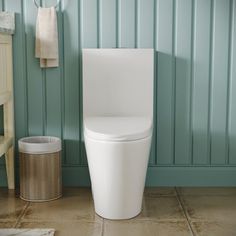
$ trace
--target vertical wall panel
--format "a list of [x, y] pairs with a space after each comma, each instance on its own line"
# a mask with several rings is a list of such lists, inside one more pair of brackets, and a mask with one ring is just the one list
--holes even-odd
[[192, 2], [188, 0], [176, 0], [176, 43], [175, 47], [176, 67], [176, 90], [175, 101], [176, 105], [175, 110], [175, 164], [190, 164], [191, 162], [191, 108], [191, 72], [192, 38], [192, 31], [193, 27], [192, 23]]
[[173, 86], [173, 44], [172, 40], [173, 32], [173, 0], [158, 0], [158, 12], [157, 14], [158, 18], [157, 33], [158, 37], [157, 44], [158, 55], [157, 62], [157, 122], [157, 160], [158, 164], [172, 164], [173, 160], [173, 106], [172, 96]]
[[44, 93], [43, 82], [43, 73], [39, 66], [39, 60], [35, 58], [35, 28], [37, 13], [37, 9], [33, 1], [24, 0], [25, 24], [27, 51], [26, 49], [27, 65], [27, 73], [28, 95], [28, 131], [29, 135], [42, 135], [44, 132], [44, 120], [45, 116], [44, 112], [43, 91]]
[[154, 111], [153, 122], [153, 134], [151, 148], [151, 153], [150, 160], [151, 164], [156, 165], [157, 163], [157, 151], [156, 146], [157, 140], [156, 142], [157, 136], [157, 79], [158, 81], [157, 65], [158, 53], [157, 49], [158, 45], [158, 6], [157, 1], [154, 1], [154, 6], [153, 11], [154, 9], [153, 34], [154, 60], [154, 103], [154, 108], [153, 113]]
[[117, 34], [116, 36], [117, 28], [116, 30], [117, 24], [116, 26], [116, 21], [117, 15], [116, 17], [117, 11], [116, 4], [116, 0], [100, 0], [101, 4], [100, 9], [100, 15], [101, 23], [100, 27], [101, 33], [100, 31], [101, 37], [101, 47], [104, 48], [111, 48], [116, 47], [116, 40]]
[[83, 0], [82, 3], [82, 46], [85, 48], [94, 48], [98, 47], [98, 24], [99, 24], [98, 20], [98, 16], [97, 11], [98, 13], [98, 7], [97, 0]]
[[[61, 107], [61, 85], [60, 81], [61, 77], [61, 72], [60, 67], [58, 68], [54, 68], [49, 70], [45, 69], [45, 94], [46, 98], [45, 105], [46, 115], [45, 134], [48, 135], [53, 135], [59, 137], [61, 137], [61, 116], [62, 112]], [[60, 60], [59, 64], [62, 66], [63, 49], [63, 45], [61, 39], [62, 39], [61, 35], [62, 31], [62, 17], [59, 10], [57, 14], [58, 18], [58, 25], [59, 45], [59, 49], [60, 55], [59, 60]], [[45, 6], [49, 6], [54, 5], [56, 1], [54, 0], [45, 0], [43, 1], [45, 5]]]
[[[81, 15], [81, 23], [80, 21], [81, 29], [81, 37], [82, 43], [81, 47], [84, 48], [95, 48], [100, 47], [100, 35], [99, 37], [100, 31], [100, 0], [83, 0], [82, 3], [81, 10], [82, 8]], [[87, 164], [86, 154], [84, 140], [83, 134], [81, 132], [81, 148], [80, 153], [81, 163], [85, 165]], [[81, 121], [81, 127], [83, 122], [82, 119], [82, 105], [81, 107], [80, 115]], [[80, 77], [81, 85], [81, 95], [82, 93], [82, 73]], [[82, 69], [82, 60], [80, 66]], [[82, 126], [81, 129], [82, 131]]]
[[139, 32], [138, 39], [138, 47], [143, 48], [153, 48], [153, 33], [154, 11], [153, 12], [154, 6], [154, 0], [139, 0], [139, 12], [138, 17], [139, 15], [138, 28], [139, 26], [138, 34]]
[[64, 136], [65, 146], [66, 164], [79, 164], [80, 142], [80, 123], [79, 92], [79, 34], [78, 19], [79, 1], [75, 0], [64, 0], [63, 8], [64, 16], [64, 53], [64, 81], [65, 105]]
[[211, 107], [212, 105], [211, 114], [211, 162], [214, 164], [222, 164], [226, 163], [226, 127], [227, 107], [228, 69], [228, 59], [229, 25], [229, 0], [215, 0], [214, 7], [213, 39], [213, 43], [212, 72], [212, 100]]
[[0, 0], [0, 11], [3, 11], [3, 1], [5, 0]]
[[229, 110], [229, 159], [229, 163], [232, 164], [236, 164], [236, 103], [236, 53], [236, 1], [231, 1], [233, 2], [232, 9], [232, 25], [231, 30], [232, 28], [231, 47], [230, 46], [231, 51], [231, 55], [230, 62], [231, 60], [230, 69], [230, 75], [229, 73], [230, 79], [230, 85]]
[[[79, 107], [80, 105], [79, 114], [80, 112], [79, 116], [80, 120], [79, 119], [80, 125], [80, 151], [79, 155], [80, 159], [80, 164], [86, 166], [87, 164], [87, 160], [85, 146], [83, 131], [83, 101], [82, 97], [83, 91], [83, 84], [82, 79], [83, 81], [82, 70], [82, 54], [83, 42], [87, 41], [86, 40], [83, 33], [83, 19], [84, 5], [83, 7], [84, 1], [81, 0], [79, 6], [79, 10], [78, 14], [79, 18], [78, 26], [79, 30], [79, 76], [79, 96], [80, 94], [79, 101]], [[97, 9], [96, 13], [94, 10], [94, 15], [96, 15], [97, 17], [97, 21], [96, 19], [93, 23], [93, 25], [97, 22], [96, 26], [97, 30], [97, 38], [94, 39], [97, 41], [97, 47], [98, 47], [100, 42], [99, 42], [98, 38], [99, 38], [98, 30], [98, 1], [92, 3], [96, 4], [95, 9]], [[92, 10], [95, 7], [91, 7]], [[96, 47], [95, 44], [94, 47]]]
[[193, 164], [205, 164], [209, 163], [209, 152], [208, 125], [209, 93], [210, 59], [210, 51], [211, 47], [210, 43], [211, 23], [211, 0], [195, 0], [195, 24], [194, 55], [194, 59], [193, 88], [193, 105], [192, 109], [193, 113], [192, 115], [193, 119], [192, 129], [193, 135]]
[[153, 30], [153, 40], [154, 58], [154, 86], [153, 91], [154, 89], [153, 106], [153, 128], [152, 139], [150, 155], [149, 160], [149, 165], [156, 165], [157, 161], [156, 148], [156, 144], [157, 126], [157, 108], [157, 95], [156, 91], [157, 87], [157, 46], [157, 18], [158, 10], [157, 3], [155, 0], [153, 3]]
[[[27, 116], [28, 118], [27, 97], [27, 84], [26, 69], [25, 34], [24, 20], [23, 11], [23, 4], [22, 6], [23, 1], [8, 0], [6, 3], [6, 10], [11, 12], [11, 11], [15, 12], [15, 17], [16, 31], [13, 38], [13, 47], [14, 55], [13, 59], [14, 83], [14, 87], [15, 91], [14, 96], [15, 118], [15, 126], [16, 140], [22, 137], [27, 136], [28, 132], [28, 124]], [[16, 144], [17, 146], [17, 141]]]
[[[137, 15], [138, 13], [138, 19], [139, 19], [137, 23], [138, 31], [137, 46], [141, 48], [153, 48], [154, 46], [154, 29], [153, 31], [154, 23], [155, 18], [154, 20], [155, 5], [153, 0], [139, 0], [139, 5]], [[155, 163], [155, 132], [153, 132], [153, 139], [151, 151], [149, 161], [150, 165]], [[155, 123], [155, 116], [153, 120]]]
[[[155, 74], [154, 125], [153, 144], [149, 164], [153, 166], [158, 165], [172, 166], [227, 165], [236, 164], [236, 108], [235, 104], [236, 96], [236, 4], [235, 0], [61, 0], [61, 7], [57, 9], [58, 13], [58, 20], [60, 55], [60, 68], [46, 69], [39, 68], [39, 60], [34, 58], [35, 36], [35, 26], [37, 14], [37, 10], [32, 0], [0, 0], [0, 10], [16, 11], [16, 32], [13, 38], [14, 56], [14, 70], [16, 139], [28, 135], [54, 135], [62, 138], [64, 153], [63, 166], [83, 166], [87, 164], [84, 147], [82, 123], [82, 48], [110, 48], [114, 47], [141, 48], [155, 48]], [[37, 0], [48, 5], [54, 4], [57, 0]]]
[[121, 47], [134, 48], [135, 46], [135, 0], [120, 0], [120, 33], [121, 31], [120, 40], [120, 45]]

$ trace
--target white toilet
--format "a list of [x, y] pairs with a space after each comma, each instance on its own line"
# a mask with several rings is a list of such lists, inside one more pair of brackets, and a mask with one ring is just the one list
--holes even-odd
[[96, 213], [104, 218], [113, 219], [126, 219], [134, 217], [140, 213], [142, 205], [142, 201], [151, 142], [152, 134], [153, 110], [153, 64], [154, 54], [152, 49], [83, 49], [83, 111], [84, 135], [93, 195]]

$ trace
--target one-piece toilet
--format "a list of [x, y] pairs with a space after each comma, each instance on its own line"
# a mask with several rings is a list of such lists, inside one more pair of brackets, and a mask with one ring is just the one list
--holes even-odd
[[113, 219], [126, 219], [134, 217], [140, 213], [142, 205], [142, 201], [151, 142], [152, 134], [153, 110], [153, 61], [154, 55], [152, 49], [83, 49], [83, 111], [84, 133], [85, 143], [96, 213], [104, 218]]

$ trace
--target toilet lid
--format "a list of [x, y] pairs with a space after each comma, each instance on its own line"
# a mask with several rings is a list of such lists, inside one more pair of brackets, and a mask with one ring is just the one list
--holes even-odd
[[152, 121], [150, 118], [142, 117], [113, 117], [107, 116], [109, 117], [89, 117], [85, 118], [84, 123], [84, 131], [87, 136], [95, 139], [111, 141], [124, 141], [141, 139], [151, 135], [152, 131]]

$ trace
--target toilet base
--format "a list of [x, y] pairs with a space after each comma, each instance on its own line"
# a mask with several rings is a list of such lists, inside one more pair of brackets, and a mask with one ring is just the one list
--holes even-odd
[[143, 139], [124, 142], [102, 141], [91, 138], [85, 135], [85, 142], [92, 187], [92, 190], [96, 213], [104, 218], [111, 219], [129, 219], [138, 215], [141, 211], [143, 194], [150, 149], [151, 143], [151, 135]]
[[95, 212], [98, 216], [108, 220], [127, 220], [135, 218], [139, 215], [141, 214], [142, 210], [141, 210], [136, 214], [132, 214], [132, 216], [126, 216], [126, 218], [109, 218], [105, 216], [101, 213], [96, 212], [95, 210]]

